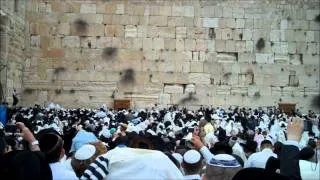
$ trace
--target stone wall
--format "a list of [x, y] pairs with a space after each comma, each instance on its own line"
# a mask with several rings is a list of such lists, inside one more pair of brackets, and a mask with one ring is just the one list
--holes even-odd
[[204, 1], [192, 0], [157, 0], [69, 0], [63, 1], [33, 0], [27, 5], [26, 20], [26, 39], [27, 43], [26, 60], [23, 75], [23, 103], [28, 106], [37, 103], [43, 104], [53, 101], [69, 107], [90, 106], [95, 107], [104, 102], [111, 107], [114, 99], [131, 99], [133, 108], [150, 107], [156, 103], [162, 106], [179, 104], [183, 106], [196, 107], [203, 105], [227, 106], [236, 105], [251, 107], [264, 106], [274, 106], [281, 102], [297, 103], [297, 107], [304, 110], [311, 109], [319, 111], [319, 107], [315, 106], [315, 98], [319, 97], [319, 63], [320, 33], [319, 0], [210, 0]]
[[[1, 0], [0, 3], [0, 101], [12, 102], [12, 97], [13, 89], [16, 89], [19, 94], [22, 90], [22, 73], [24, 64], [25, 56], [25, 7], [26, 3], [25, 0]], [[20, 94], [17, 95], [20, 96]]]

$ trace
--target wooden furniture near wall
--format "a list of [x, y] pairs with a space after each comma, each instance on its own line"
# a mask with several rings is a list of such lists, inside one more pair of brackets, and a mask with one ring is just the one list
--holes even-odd
[[292, 112], [295, 111], [296, 107], [296, 104], [294, 103], [279, 103], [278, 105], [280, 110], [282, 110], [286, 113], [290, 115], [291, 115]]
[[124, 100], [114, 100], [114, 108], [115, 110], [130, 109], [130, 100], [126, 100], [122, 99]]

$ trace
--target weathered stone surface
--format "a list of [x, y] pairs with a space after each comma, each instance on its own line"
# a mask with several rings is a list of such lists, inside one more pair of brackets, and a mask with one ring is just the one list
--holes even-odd
[[210, 27], [217, 28], [219, 24], [219, 19], [217, 18], [204, 18], [203, 21], [203, 27]]
[[[13, 12], [13, 1], [1, 1], [1, 10], [7, 14], [16, 14], [5, 19], [6, 25], [1, 24], [1, 44], [0, 55], [5, 62], [10, 73], [5, 76], [1, 70], [1, 83], [5, 89], [7, 100], [12, 101], [11, 95], [13, 87], [18, 88], [18, 93], [25, 97], [20, 101], [25, 105], [55, 100], [71, 107], [79, 104], [95, 106], [103, 102], [112, 105], [112, 93], [117, 90], [113, 97], [117, 99], [128, 98], [132, 99], [132, 107], [148, 107], [156, 103], [161, 107], [178, 103], [191, 92], [199, 99], [187, 105], [194, 108], [204, 105], [212, 105], [275, 106], [279, 100], [297, 102], [297, 107], [313, 108], [308, 103], [315, 94], [314, 88], [319, 84], [318, 68], [319, 69], [320, 24], [314, 19], [319, 13], [319, 8], [310, 1], [297, 0], [284, 2], [272, 1], [265, 3], [256, 1], [252, 2], [233, 0], [218, 3], [214, 1], [158, 1], [154, 3], [147, 1], [108, 1], [102, 2], [88, 0], [86, 1], [49, 1], [45, 2], [27, 1], [19, 2], [19, 13]], [[129, 88], [118, 83], [125, 69], [133, 69], [135, 76], [135, 85]], [[33, 94], [25, 94], [20, 90], [29, 86], [27, 82], [38, 83]], [[55, 95], [54, 90], [60, 82], [63, 87], [61, 95]], [[53, 73], [55, 68], [64, 67], [68, 70], [57, 75]], [[77, 29], [74, 23], [81, 19], [83, 30]], [[67, 90], [73, 86], [77, 93], [69, 94]], [[92, 85], [98, 81], [112, 84]], [[263, 38], [263, 44], [257, 45], [259, 38]], [[66, 85], [66, 81], [75, 82], [75, 85]], [[77, 82], [87, 83], [78, 87]], [[171, 89], [178, 85], [177, 92]], [[296, 72], [293, 76], [290, 72]]]
[[183, 86], [181, 85], [165, 85], [164, 88], [164, 93], [181, 93], [182, 95], [183, 91]]
[[201, 73], [189, 73], [188, 77], [189, 81], [189, 83], [200, 84], [210, 84], [210, 76], [209, 74]]

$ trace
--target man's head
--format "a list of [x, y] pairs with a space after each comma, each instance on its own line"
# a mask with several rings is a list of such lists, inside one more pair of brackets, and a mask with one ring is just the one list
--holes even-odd
[[273, 149], [273, 145], [272, 145], [271, 141], [267, 140], [263, 140], [260, 145], [261, 150], [262, 150], [266, 148], [271, 149]]
[[227, 154], [220, 154], [218, 155], [217, 155], [207, 163], [206, 168], [205, 177], [204, 175], [205, 180], [213, 180], [220, 179], [224, 180], [228, 179], [232, 179], [233, 176], [240, 170], [241, 170], [241, 166], [237, 160], [232, 156]]
[[60, 136], [57, 135], [53, 133], [47, 133], [49, 134], [45, 134], [40, 138], [39, 143], [41, 151], [45, 154], [47, 161], [50, 163], [58, 162], [64, 155], [65, 152], [63, 146], [63, 141]]
[[202, 160], [201, 155], [198, 151], [194, 150], [189, 150], [183, 155], [183, 159], [182, 166], [186, 175], [199, 174], [202, 168]]

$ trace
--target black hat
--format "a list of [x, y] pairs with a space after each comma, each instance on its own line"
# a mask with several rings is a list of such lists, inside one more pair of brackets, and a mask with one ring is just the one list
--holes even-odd
[[256, 152], [257, 146], [257, 142], [250, 140], [249, 140], [244, 144], [245, 143], [240, 143], [240, 145], [244, 148], [245, 152], [247, 150], [252, 152]]

